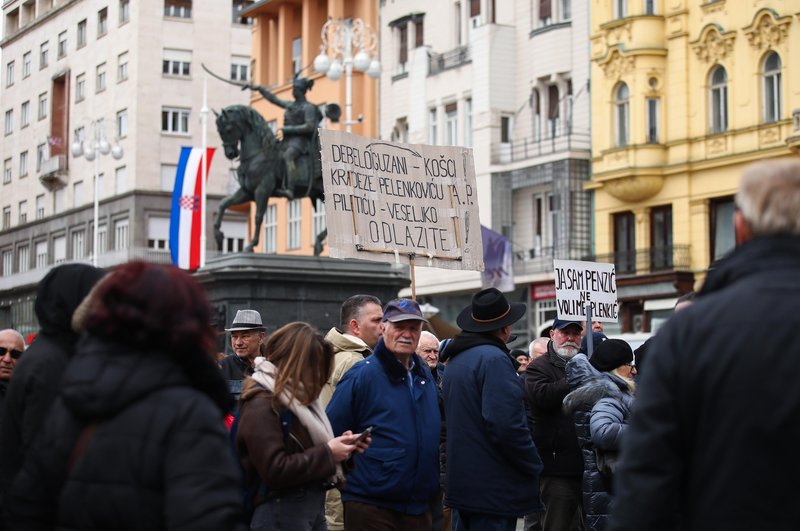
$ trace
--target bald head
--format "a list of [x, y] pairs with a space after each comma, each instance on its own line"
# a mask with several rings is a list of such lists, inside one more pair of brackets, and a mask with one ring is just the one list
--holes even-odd
[[0, 357], [0, 380], [7, 381], [11, 379], [16, 363], [25, 348], [25, 344], [23, 336], [15, 330], [11, 329], [0, 330], [0, 352], [2, 352], [2, 357]]
[[530, 343], [529, 348], [529, 354], [531, 360], [543, 355], [547, 352], [547, 347], [549, 339], [544, 337], [540, 337], [535, 339]]
[[439, 358], [439, 340], [435, 335], [428, 331], [422, 331], [416, 352], [429, 367], [431, 369], [435, 369], [437, 366]]

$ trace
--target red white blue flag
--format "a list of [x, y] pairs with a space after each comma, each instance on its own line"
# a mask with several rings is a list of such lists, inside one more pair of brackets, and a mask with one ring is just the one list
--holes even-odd
[[[170, 225], [170, 251], [173, 264], [182, 269], [194, 270], [200, 266], [201, 251], [202, 207], [201, 202], [204, 196], [204, 183], [202, 179], [202, 148], [182, 147], [173, 190]], [[206, 156], [206, 175], [207, 175], [215, 149], [207, 147]]]

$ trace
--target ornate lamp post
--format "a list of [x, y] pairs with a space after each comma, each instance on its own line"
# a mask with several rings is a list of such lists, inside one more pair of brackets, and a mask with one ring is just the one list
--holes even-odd
[[91, 121], [92, 139], [76, 138], [71, 147], [73, 158], [82, 156], [89, 162], [94, 161], [94, 187], [93, 242], [92, 265], [98, 267], [98, 248], [99, 200], [99, 156], [110, 154], [116, 160], [121, 159], [124, 153], [122, 148], [116, 141], [113, 146], [108, 142], [105, 130], [105, 125], [102, 118]]
[[[375, 57], [377, 49], [378, 36], [370, 26], [360, 19], [334, 19], [330, 18], [324, 25], [321, 31], [322, 44], [320, 54], [314, 59], [314, 68], [316, 72], [327, 75], [333, 81], [339, 80], [344, 72], [346, 84], [345, 121], [346, 132], [351, 132], [353, 123], [357, 123], [352, 120], [352, 72], [354, 68], [374, 79], [380, 76], [380, 63]], [[359, 51], [353, 56], [354, 47]]]

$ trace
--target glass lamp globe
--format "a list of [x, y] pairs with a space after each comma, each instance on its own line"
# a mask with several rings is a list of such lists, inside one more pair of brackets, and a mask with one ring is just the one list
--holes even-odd
[[329, 56], [326, 54], [321, 52], [314, 60], [314, 68], [316, 72], [322, 74], [326, 74], [331, 66], [331, 62]]
[[124, 154], [123, 149], [120, 145], [116, 144], [111, 149], [111, 153], [112, 157], [116, 160], [118, 160], [122, 158]]
[[359, 71], [364, 72], [368, 70], [371, 64], [371, 60], [368, 54], [364, 50], [360, 50], [353, 59], [353, 66]]
[[95, 150], [91, 147], [87, 147], [84, 152], [84, 156], [86, 160], [90, 162], [94, 160], [96, 155]]
[[371, 78], [376, 79], [380, 77], [381, 71], [381, 67], [380, 63], [377, 59], [373, 59], [370, 64], [368, 70], [367, 68], [366, 74]]
[[342, 77], [343, 69], [342, 64], [338, 60], [334, 60], [330, 65], [330, 67], [327, 73], [328, 78], [334, 81], [338, 81]]
[[98, 150], [102, 155], [106, 155], [110, 152], [111, 148], [110, 144], [104, 139], [103, 139], [99, 141], [98, 146]]
[[76, 140], [72, 145], [71, 148], [71, 152], [74, 158], [75, 157], [80, 157], [83, 153], [83, 146], [82, 142]]

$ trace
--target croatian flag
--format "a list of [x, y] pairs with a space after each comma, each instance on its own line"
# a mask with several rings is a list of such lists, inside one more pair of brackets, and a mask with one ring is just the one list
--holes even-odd
[[[204, 184], [202, 180], [202, 148], [182, 147], [175, 182], [172, 198], [170, 225], [170, 251], [173, 264], [182, 269], [193, 270], [199, 268], [201, 252], [202, 207], [201, 202], [204, 197]], [[206, 156], [206, 176], [210, 165], [215, 149], [207, 147]]]

